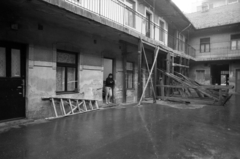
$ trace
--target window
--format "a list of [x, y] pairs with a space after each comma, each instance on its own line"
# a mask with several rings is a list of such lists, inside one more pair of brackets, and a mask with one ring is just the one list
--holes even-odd
[[228, 4], [235, 3], [239, 2], [237, 1], [239, 0], [228, 0]]
[[203, 38], [201, 39], [200, 40], [200, 52], [202, 53], [206, 52], [210, 52], [210, 38]]
[[124, 18], [125, 22], [125, 25], [127, 25], [134, 28], [135, 26], [135, 4], [134, 2], [130, 0], [126, 0], [125, 3], [127, 7], [126, 6], [125, 16], [125, 20]]
[[127, 69], [127, 89], [133, 89], [134, 87], [134, 64], [131, 62], [127, 62], [126, 71]]
[[160, 31], [159, 40], [163, 42], [164, 42], [164, 34], [165, 36], [164, 32], [165, 34], [164, 29], [165, 25], [164, 21], [160, 20], [159, 23], [160, 27]]
[[185, 44], [184, 40], [184, 36], [181, 34], [179, 34], [179, 51], [184, 51], [184, 44]]
[[56, 76], [57, 82], [56, 91], [59, 92], [72, 92], [77, 90], [77, 54], [75, 53], [63, 51], [58, 50], [57, 55], [57, 71]]
[[231, 50], [239, 50], [240, 48], [240, 34], [234, 34], [236, 35], [231, 35]]

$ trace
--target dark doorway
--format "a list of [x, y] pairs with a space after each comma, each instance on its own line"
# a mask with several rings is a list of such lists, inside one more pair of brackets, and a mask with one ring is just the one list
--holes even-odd
[[146, 36], [150, 38], [151, 34], [151, 13], [147, 12], [146, 13]]
[[236, 72], [236, 92], [239, 93], [240, 93], [240, 69], [237, 69]]
[[214, 64], [216, 65], [211, 65], [211, 69], [212, 83], [214, 85], [228, 85], [229, 77], [229, 66], [228, 64], [224, 64], [220, 65]]
[[[110, 58], [104, 58], [103, 63], [103, 86], [104, 84], [103, 93], [103, 101], [105, 101], [105, 83], [107, 78], [110, 73], [113, 74], [113, 79], [114, 77], [114, 70], [113, 72], [114, 66], [114, 60]], [[114, 98], [114, 94], [113, 95], [112, 100], [113, 104], [115, 102]], [[113, 87], [113, 91], [114, 93], [114, 88]]]
[[0, 110], [1, 108], [0, 115], [0, 121], [13, 119], [24, 118], [25, 116], [25, 71], [26, 67], [25, 50], [25, 45], [16, 44], [14, 43], [10, 43], [0, 42]]

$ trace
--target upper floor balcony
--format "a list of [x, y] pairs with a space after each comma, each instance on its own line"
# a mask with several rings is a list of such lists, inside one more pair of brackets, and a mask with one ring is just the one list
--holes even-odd
[[206, 44], [203, 46], [199, 46], [199, 49], [196, 50], [196, 61], [202, 61], [219, 60], [227, 60], [236, 59], [240, 59], [240, 41], [238, 45], [234, 44], [236, 43], [232, 41], [228, 41], [226, 42], [212, 43]]
[[145, 15], [139, 12], [137, 8], [137, 1], [133, 0], [75, 0], [64, 0], [68, 3], [88, 11], [94, 14], [107, 19], [122, 26], [131, 30], [149, 39], [156, 41], [161, 44], [170, 48], [176, 53], [187, 55], [191, 57], [195, 57], [195, 49], [188, 44], [182, 39], [173, 36], [168, 33], [168, 25], [166, 21], [162, 18], [157, 20], [154, 13], [150, 9], [146, 9], [146, 13]]

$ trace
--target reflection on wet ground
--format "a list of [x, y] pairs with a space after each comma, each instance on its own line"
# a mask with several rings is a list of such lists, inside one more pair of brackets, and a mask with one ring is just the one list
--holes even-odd
[[143, 159], [168, 159], [182, 159], [236, 159], [240, 158], [240, 95], [234, 95], [224, 107], [208, 106], [196, 109], [181, 109], [165, 106], [150, 104], [145, 104], [141, 107], [131, 106], [125, 106], [121, 108], [111, 109], [105, 109], [98, 111], [82, 114], [55, 120], [45, 123], [21, 126], [20, 128], [13, 128], [7, 131], [0, 133], [0, 159], [18, 158], [35, 159], [55, 159], [68, 158], [111, 159], [134, 159], [138, 158]]

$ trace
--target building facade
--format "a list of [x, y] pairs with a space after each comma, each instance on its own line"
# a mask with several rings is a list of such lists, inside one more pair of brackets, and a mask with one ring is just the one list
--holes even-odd
[[191, 33], [190, 43], [196, 50], [196, 56], [195, 61], [190, 63], [190, 76], [194, 79], [201, 83], [205, 84], [222, 85], [231, 85], [235, 86], [233, 92], [240, 92], [240, 81], [239, 83], [240, 75], [240, 41], [239, 43], [240, 35], [240, 3], [236, 2], [237, 3], [233, 3], [219, 7], [213, 8], [203, 12], [198, 12], [187, 15], [190, 20], [196, 28], [196, 31]]
[[[195, 30], [188, 20], [174, 4], [169, 1], [117, 0], [38, 0], [31, 1], [27, 0], [21, 1], [9, 0], [0, 2], [1, 13], [0, 36], [0, 105], [2, 110], [0, 114], [0, 121], [4, 121], [23, 118], [33, 119], [42, 118], [46, 118], [53, 115], [53, 111], [50, 102], [42, 100], [42, 98], [53, 97], [78, 98], [98, 100], [100, 104], [104, 104], [104, 82], [108, 74], [112, 73], [116, 83], [114, 89], [114, 103], [135, 103], [140, 96], [148, 73], [143, 55], [139, 55], [139, 43], [143, 41], [147, 57], [148, 65], [151, 66], [154, 55], [154, 50], [156, 46], [160, 47], [158, 62], [158, 66], [165, 68], [168, 62], [166, 57], [177, 57], [186, 63], [186, 64], [195, 57], [195, 50], [188, 43], [188, 30]], [[151, 97], [151, 89], [150, 85], [145, 93], [145, 97]], [[157, 70], [154, 76], [156, 85], [158, 81]]]

